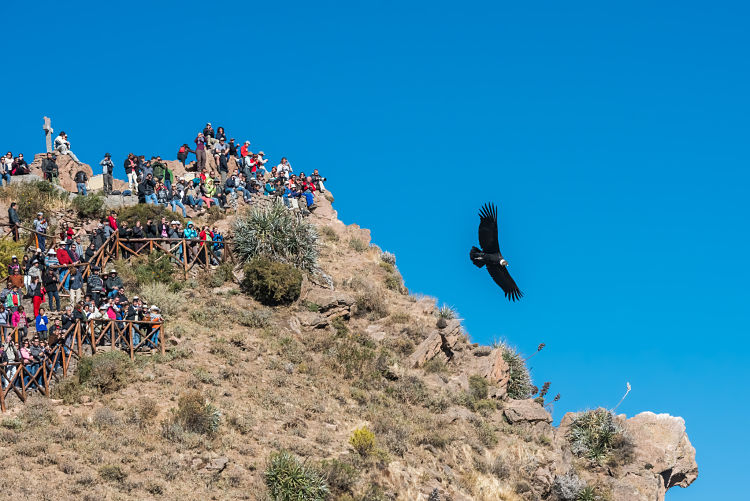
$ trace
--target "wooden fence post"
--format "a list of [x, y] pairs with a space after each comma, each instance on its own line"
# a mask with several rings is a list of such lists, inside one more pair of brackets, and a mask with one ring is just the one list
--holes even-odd
[[[43, 361], [41, 365], [42, 365], [42, 375], [44, 382], [44, 390], [45, 396], [49, 398], [50, 394], [49, 393], [49, 383], [48, 379], [46, 363]], [[37, 381], [37, 386], [38, 384], [38, 379]]]
[[134, 353], [133, 332], [133, 325], [132, 321], [128, 321], [128, 325], [129, 348], [131, 361], [134, 361]]

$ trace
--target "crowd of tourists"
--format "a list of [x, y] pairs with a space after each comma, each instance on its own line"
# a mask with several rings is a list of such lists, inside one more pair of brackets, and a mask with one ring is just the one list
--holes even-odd
[[[4, 287], [0, 292], [0, 364], [4, 369], [3, 388], [12, 379], [19, 365], [28, 366], [28, 373], [36, 374], [44, 363], [48, 370], [59, 370], [62, 359], [60, 349], [69, 354], [76, 332], [75, 325], [81, 327], [81, 342], [110, 345], [112, 332], [106, 332], [107, 321], [116, 322], [121, 330], [126, 323], [134, 323], [132, 344], [142, 350], [152, 350], [158, 348], [162, 317], [160, 309], [157, 305], [149, 306], [145, 299], [129, 295], [116, 269], [101, 269], [93, 264], [103, 248], [111, 244], [110, 237], [115, 233], [135, 245], [143, 245], [132, 240], [141, 234], [147, 238], [157, 238], [159, 230], [165, 227], [166, 219], [157, 225], [150, 220], [143, 226], [139, 221], [131, 231], [126, 222], [120, 223], [115, 212], [100, 221], [95, 229], [88, 233], [75, 229], [68, 223], [61, 223], [60, 234], [55, 236], [56, 243], [48, 246], [47, 219], [41, 211], [33, 221], [33, 241], [38, 246], [21, 256], [13, 255], [7, 267], [7, 279]], [[18, 222], [17, 205], [14, 201], [9, 208], [9, 220]], [[216, 245], [209, 229], [210, 246], [219, 245], [223, 248], [223, 237], [218, 233]], [[117, 341], [120, 348], [128, 350], [131, 344]], [[16, 230], [12, 238], [19, 238]], [[32, 380], [32, 387], [38, 383]]]
[[[228, 139], [223, 127], [214, 128], [209, 122], [193, 141], [194, 149], [185, 142], [177, 151], [178, 160], [190, 171], [181, 176], [176, 176], [167, 163], [158, 155], [149, 157], [129, 153], [123, 164], [129, 188], [119, 193], [126, 196], [136, 196], [139, 203], [162, 205], [174, 212], [179, 210], [185, 218], [188, 207], [199, 213], [213, 207], [236, 210], [240, 201], [249, 205], [254, 194], [277, 197], [288, 207], [306, 215], [318, 208], [314, 198], [324, 191], [324, 178], [316, 168], [310, 173], [294, 173], [288, 158], [282, 157], [278, 164], [269, 168], [264, 151], [252, 152], [249, 140], [238, 146], [233, 137]], [[71, 150], [67, 134], [62, 131], [55, 140], [54, 152], [47, 153], [40, 166], [45, 179], [59, 185], [59, 171], [56, 161], [57, 155], [67, 155], [80, 165], [78, 158]], [[12, 176], [29, 174], [29, 166], [20, 154], [16, 157], [10, 151], [2, 160], [2, 178], [8, 185]], [[110, 153], [106, 153], [100, 163], [103, 180], [103, 192], [107, 194], [118, 193], [113, 191], [115, 166]], [[82, 169], [74, 174], [77, 194], [88, 195], [88, 176]], [[215, 168], [208, 169], [206, 160], [209, 154], [213, 159]], [[195, 155], [195, 162], [187, 165], [190, 154]]]
[[[59, 360], [52, 358], [60, 346], [69, 351], [76, 323], [87, 330], [99, 320], [147, 322], [132, 342], [147, 349], [157, 347], [162, 316], [159, 307], [129, 294], [115, 269], [103, 270], [94, 265], [101, 248], [111, 244], [110, 237], [116, 232], [122, 254], [139, 253], [150, 243], [145, 239], [159, 239], [159, 246], [174, 262], [213, 265], [221, 262], [225, 239], [217, 227], [167, 219], [139, 221], [130, 226], [113, 212], [88, 233], [63, 223], [56, 244], [48, 245], [49, 222], [41, 211], [31, 224], [37, 247], [21, 257], [13, 256], [8, 267], [8, 279], [0, 294], [0, 359], [7, 380], [11, 380], [20, 362], [37, 371], [45, 361], [51, 371], [59, 368]], [[325, 191], [324, 179], [316, 169], [309, 174], [294, 172], [288, 159], [283, 156], [277, 165], [269, 166], [264, 151], [252, 152], [249, 140], [240, 145], [219, 126], [216, 130], [208, 123], [194, 139], [192, 148], [186, 143], [179, 148], [177, 158], [187, 170], [183, 176], [176, 176], [162, 157], [129, 154], [123, 163], [129, 188], [119, 193], [124, 196], [136, 196], [139, 203], [160, 205], [187, 218], [187, 207], [200, 214], [211, 207], [236, 210], [240, 201], [250, 205], [254, 195], [276, 198], [291, 210], [299, 210], [304, 216], [317, 209], [316, 197]], [[54, 140], [54, 151], [46, 154], [40, 165], [45, 180], [60, 185], [57, 156], [66, 155], [78, 164], [82, 163], [72, 151], [66, 132], [61, 132]], [[10, 184], [12, 176], [30, 174], [30, 167], [22, 155], [8, 152], [0, 162], [1, 183]], [[114, 194], [114, 162], [107, 152], [101, 162], [104, 194]], [[19, 229], [24, 223], [19, 216], [16, 203], [12, 203], [7, 215], [13, 238], [19, 240]], [[79, 195], [88, 195], [88, 175], [80, 169], [73, 178]], [[214, 168], [208, 168], [207, 155], [212, 156]], [[189, 155], [195, 155], [195, 162], [188, 164]]]

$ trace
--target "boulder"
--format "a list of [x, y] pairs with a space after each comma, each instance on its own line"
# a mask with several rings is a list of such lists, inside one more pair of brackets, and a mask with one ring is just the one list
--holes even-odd
[[525, 400], [511, 400], [506, 403], [503, 408], [504, 415], [511, 424], [526, 423], [536, 423], [540, 422], [551, 423], [552, 419], [551, 415], [538, 403], [531, 399]]
[[643, 476], [643, 471], [651, 472], [658, 485], [658, 499], [662, 500], [667, 490], [674, 486], [685, 487], [689, 486], [698, 477], [698, 468], [695, 458], [695, 449], [691, 444], [686, 433], [685, 422], [681, 417], [675, 417], [668, 414], [657, 414], [650, 412], [643, 412], [625, 421], [625, 430], [627, 435], [632, 442], [635, 461], [629, 465], [630, 471], [636, 474], [631, 477]]
[[[76, 192], [77, 190], [74, 180], [75, 175], [80, 169], [85, 172], [89, 179], [93, 177], [93, 171], [90, 165], [83, 163], [78, 165], [70, 156], [57, 154], [56, 161], [58, 168], [60, 185], [69, 192]], [[46, 157], [46, 153], [35, 154], [34, 161], [29, 165], [31, 173], [43, 179], [43, 174], [41, 168], [42, 160]]]
[[456, 318], [448, 322], [447, 326], [443, 329], [431, 331], [427, 338], [420, 343], [409, 358], [409, 363], [410, 367], [416, 368], [420, 367], [438, 355], [442, 353], [449, 359], [453, 357], [453, 349], [461, 338], [462, 332], [460, 321]]
[[318, 287], [312, 287], [305, 295], [303, 299], [309, 303], [315, 303], [318, 307], [317, 314], [318, 312], [326, 324], [330, 321], [337, 317], [349, 318], [351, 312], [351, 308], [355, 301], [353, 296], [347, 293]]

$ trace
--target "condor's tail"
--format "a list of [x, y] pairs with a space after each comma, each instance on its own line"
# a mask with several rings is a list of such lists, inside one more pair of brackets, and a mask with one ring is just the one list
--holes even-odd
[[470, 258], [473, 264], [479, 268], [482, 268], [485, 264], [484, 257], [484, 253], [477, 247], [473, 246], [470, 251]]

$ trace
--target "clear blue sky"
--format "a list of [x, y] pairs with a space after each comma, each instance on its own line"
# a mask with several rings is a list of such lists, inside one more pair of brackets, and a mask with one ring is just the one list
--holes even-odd
[[[174, 158], [179, 144], [190, 141], [207, 120], [239, 140], [249, 139], [275, 161], [286, 154], [297, 171], [316, 168], [329, 177], [341, 218], [372, 229], [375, 243], [395, 253], [410, 290], [436, 296], [459, 311], [472, 338], [483, 343], [502, 337], [528, 354], [542, 341], [548, 346], [532, 363], [536, 382], [552, 381], [552, 393], [563, 393], [555, 413], [616, 404], [629, 380], [634, 390], [619, 410], [631, 415], [647, 410], [683, 416], [698, 454], [700, 478], [689, 490], [670, 490], [669, 501], [737, 499], [735, 481], [747, 474], [748, 370], [748, 135], [749, 102], [747, 4], [742, 2], [524, 2], [453, 3], [355, 2], [285, 2], [277, 7], [239, 2], [34, 2], [4, 2], [1, 8], [5, 41], [1, 149], [31, 155], [42, 150], [41, 116], [49, 114], [57, 131], [65, 129], [78, 156], [93, 164], [110, 150], [122, 175], [122, 160], [128, 151]], [[477, 210], [487, 200], [500, 206], [501, 246], [526, 297], [519, 304], [509, 304], [484, 271], [471, 266], [467, 250], [476, 242]]]

